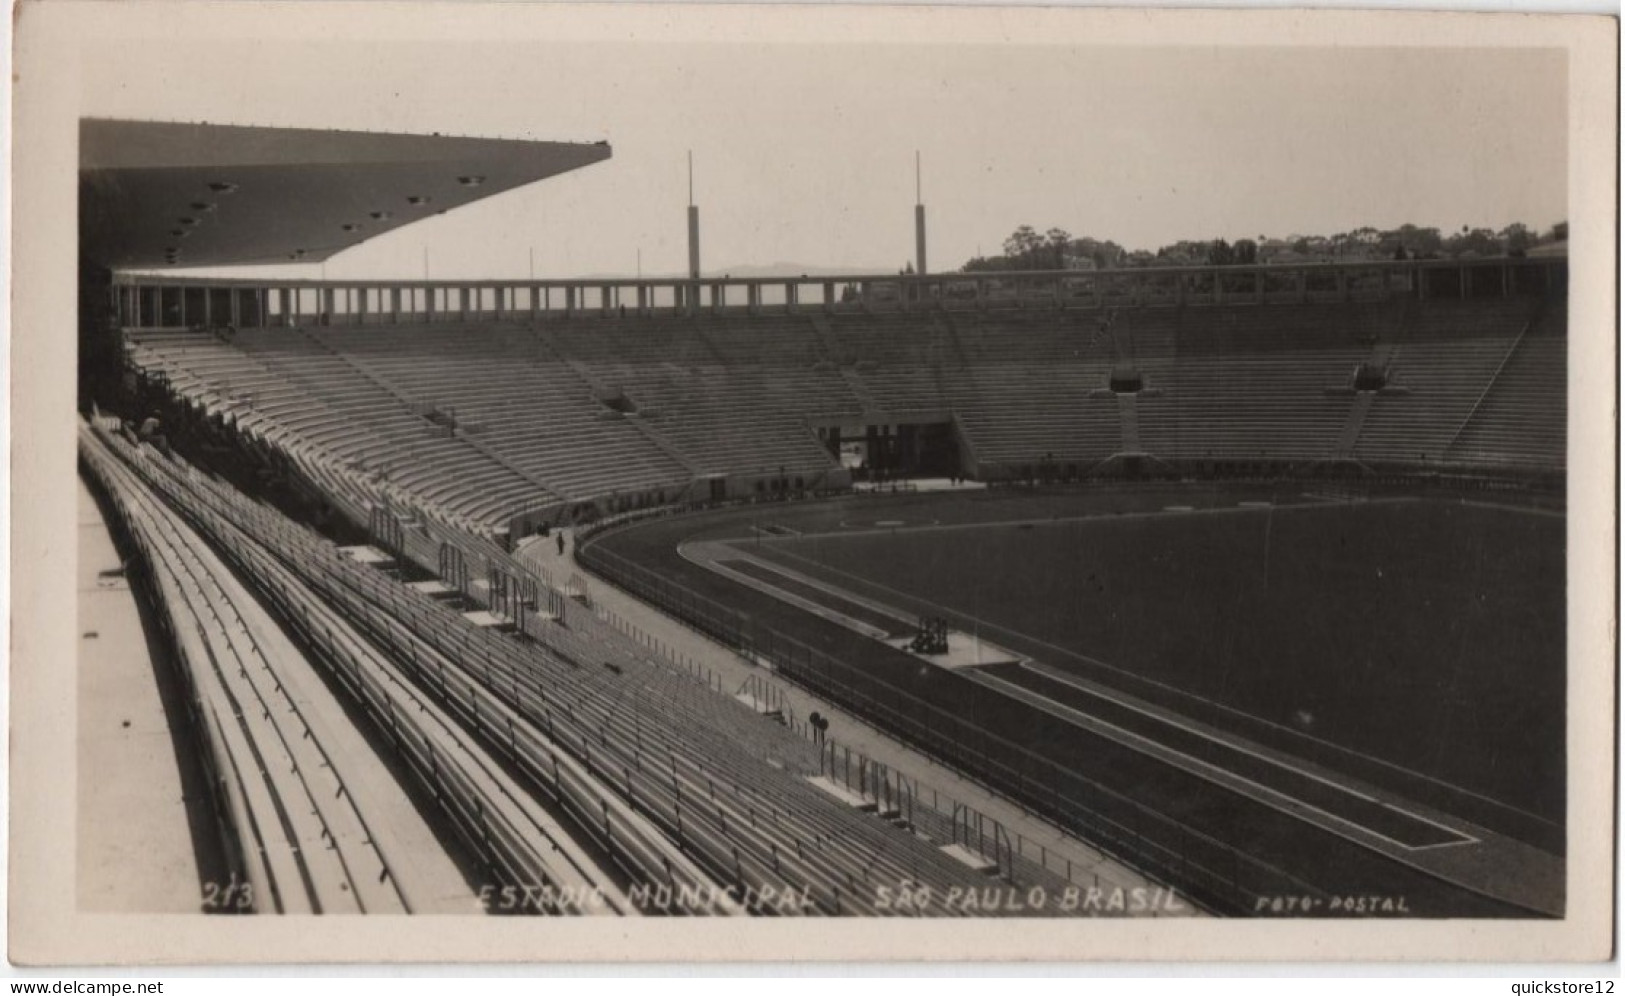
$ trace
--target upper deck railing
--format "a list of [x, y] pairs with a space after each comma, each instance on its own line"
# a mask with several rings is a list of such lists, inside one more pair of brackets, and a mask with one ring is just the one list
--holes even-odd
[[152, 327], [388, 324], [671, 315], [927, 312], [1050, 308], [1081, 309], [1390, 300], [1396, 298], [1472, 298], [1538, 295], [1566, 285], [1567, 259], [1503, 257], [1465, 260], [1365, 261], [1333, 263], [935, 274], [867, 274], [737, 278], [576, 278], [560, 280], [312, 280], [119, 274], [113, 280], [111, 304], [122, 327]]

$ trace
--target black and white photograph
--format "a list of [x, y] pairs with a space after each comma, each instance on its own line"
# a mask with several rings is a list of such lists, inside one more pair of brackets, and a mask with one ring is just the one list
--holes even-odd
[[1617, 23], [1588, 16], [973, 8], [87, 3], [20, 8], [14, 125], [11, 921], [13, 959], [124, 964], [372, 960], [1412, 959], [1557, 961], [1610, 958], [1613, 926]]

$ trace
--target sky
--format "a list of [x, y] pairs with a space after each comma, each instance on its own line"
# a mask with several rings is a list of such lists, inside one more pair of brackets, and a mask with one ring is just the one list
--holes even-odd
[[433, 277], [517, 277], [585, 275], [682, 272], [686, 265], [687, 154], [692, 150], [706, 273], [775, 263], [887, 273], [912, 260], [916, 151], [921, 158], [932, 270], [953, 269], [978, 253], [995, 254], [1016, 226], [1055, 227], [1148, 250], [1176, 240], [1324, 234], [1365, 226], [1502, 227], [1517, 220], [1543, 230], [1567, 216], [1567, 56], [1558, 49], [1248, 47], [876, 41], [862, 43], [514, 39], [479, 43], [234, 37], [168, 54], [161, 36], [105, 48], [83, 69], [83, 113], [112, 117], [610, 142], [613, 159], [383, 235], [318, 266], [277, 267], [293, 276], [418, 277], [427, 251]]

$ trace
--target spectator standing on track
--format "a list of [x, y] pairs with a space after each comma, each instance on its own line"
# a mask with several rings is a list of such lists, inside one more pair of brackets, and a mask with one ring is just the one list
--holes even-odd
[[563, 532], [559, 531], [555, 536], [558, 555], [563, 556], [565, 549], [565, 540]]

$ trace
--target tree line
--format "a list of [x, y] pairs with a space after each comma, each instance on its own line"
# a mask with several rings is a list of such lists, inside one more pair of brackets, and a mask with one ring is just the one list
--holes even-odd
[[974, 257], [963, 265], [962, 272], [1071, 269], [1110, 269], [1160, 266], [1324, 262], [1394, 259], [1451, 259], [1524, 255], [1535, 247], [1567, 241], [1566, 220], [1541, 233], [1520, 222], [1498, 230], [1467, 226], [1447, 234], [1436, 228], [1407, 224], [1388, 230], [1364, 227], [1328, 236], [1294, 235], [1284, 238], [1257, 237], [1235, 240], [1182, 240], [1154, 250], [1129, 250], [1112, 240], [1074, 236], [1060, 227], [1041, 232], [1028, 225], [1019, 226], [1003, 243], [1003, 255]]

